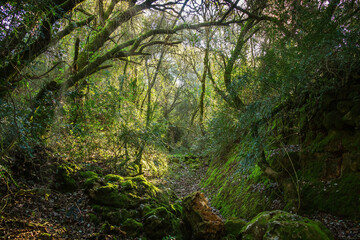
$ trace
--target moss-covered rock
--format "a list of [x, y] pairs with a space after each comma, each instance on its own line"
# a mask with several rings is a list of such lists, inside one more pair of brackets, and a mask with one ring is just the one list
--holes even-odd
[[227, 220], [226, 221], [224, 224], [225, 229], [225, 233], [228, 235], [230, 234], [236, 237], [240, 235], [242, 229], [247, 223], [246, 221], [241, 219], [232, 218]]
[[317, 210], [328, 212], [338, 215], [359, 219], [360, 213], [360, 200], [359, 196], [360, 188], [360, 174], [354, 173], [350, 173], [352, 174], [347, 174], [335, 180], [331, 181], [319, 181], [311, 183], [312, 182], [307, 183], [303, 186], [302, 193], [302, 201], [303, 209], [308, 211]]
[[297, 215], [278, 210], [277, 211], [263, 212], [261, 213], [248, 223], [242, 230], [242, 235], [244, 240], [268, 240], [272, 239], [287, 240], [312, 240], [316, 239], [329, 240], [333, 239], [330, 233], [321, 223], [313, 221], [309, 219], [301, 217]]
[[143, 224], [139, 222], [132, 218], [127, 218], [122, 225], [122, 229], [127, 233], [127, 236], [136, 236], [141, 228], [143, 227]]
[[96, 173], [92, 171], [87, 171], [85, 172], [81, 172], [80, 174], [84, 179], [85, 177], [84, 186], [85, 191], [87, 191], [93, 187], [94, 187], [95, 183], [99, 181], [100, 179], [100, 178], [97, 173]]
[[131, 177], [127, 177], [123, 180], [132, 182], [135, 183], [130, 185], [135, 186], [135, 187], [131, 189], [135, 192], [132, 193], [136, 193], [141, 195], [145, 197], [156, 197], [160, 190], [155, 186], [151, 183], [146, 180], [144, 176], [140, 175], [142, 176]]
[[170, 206], [170, 210], [175, 216], [180, 217], [181, 217], [182, 213], [182, 206], [180, 204], [176, 203], [175, 204], [171, 204]]
[[174, 191], [168, 188], [164, 188], [162, 189], [161, 189], [157, 197], [161, 202], [168, 203], [173, 203], [180, 200]]
[[[88, 173], [90, 179], [96, 179], [91, 188], [88, 192], [90, 197], [97, 205], [93, 206], [94, 211], [100, 219], [100, 221], [106, 220], [112, 226], [121, 226], [121, 230], [127, 231], [127, 236], [132, 237], [146, 236], [150, 239], [161, 239], [167, 236], [180, 236], [180, 219], [182, 208], [178, 203], [172, 203], [172, 197], [170, 193], [164, 196], [162, 191], [146, 180], [143, 176], [131, 177], [123, 177], [113, 174], [107, 175], [103, 178]], [[103, 226], [109, 228], [108, 224]]]
[[124, 178], [118, 175], [113, 174], [109, 174], [104, 177], [105, 181], [110, 182], [120, 182], [124, 181]]
[[124, 207], [130, 204], [130, 200], [127, 195], [127, 194], [118, 191], [119, 186], [115, 184], [111, 183], [106, 183], [106, 185], [104, 186], [100, 186], [96, 185], [90, 190], [89, 194], [92, 199], [96, 202], [102, 205], [104, 205], [116, 207]]
[[89, 178], [96, 176], [98, 176], [98, 174], [96, 172], [92, 171], [83, 171], [79, 173], [81, 174], [80, 175], [81, 177], [86, 179]]
[[212, 211], [204, 194], [200, 192], [196, 192], [184, 198], [183, 203], [183, 219], [185, 223], [191, 230], [191, 234], [194, 239], [220, 239], [224, 232], [224, 224], [221, 218], [214, 213]]
[[90, 189], [89, 194], [92, 199], [99, 204], [104, 205], [115, 207], [120, 207], [127, 208], [136, 207], [143, 203], [148, 201], [155, 197], [159, 191], [158, 188], [149, 182], [142, 176], [122, 178], [121, 176], [111, 174], [104, 177], [105, 183], [99, 181], [91, 184], [94, 186]]
[[77, 187], [77, 182], [75, 179], [75, 174], [77, 171], [76, 166], [70, 166], [65, 164], [61, 164], [63, 165], [58, 166], [56, 171], [55, 178], [55, 188], [63, 192], [71, 192], [76, 190], [78, 186]]
[[[260, 212], [268, 210], [273, 210], [283, 205], [282, 201], [279, 198], [280, 193], [279, 186], [274, 182], [264, 176], [259, 166], [254, 167], [244, 166], [243, 162], [246, 156], [241, 154], [237, 154], [239, 145], [229, 155], [225, 164], [214, 164], [209, 167], [207, 174], [207, 179], [203, 182], [203, 186], [206, 190], [208, 195], [211, 199], [212, 206], [218, 209], [224, 217], [228, 218], [232, 217], [248, 219], [255, 217]], [[278, 204], [273, 205], [274, 201]]]
[[144, 218], [144, 231], [146, 235], [147, 236], [151, 239], [161, 239], [166, 236], [176, 234], [178, 234], [179, 228], [179, 220], [175, 215], [170, 212], [164, 207], [159, 207], [154, 209], [153, 209], [146, 214]]
[[93, 205], [92, 207], [94, 211], [99, 217], [103, 221], [105, 220], [114, 225], [121, 225], [125, 220], [129, 218], [133, 218], [136, 219], [141, 218], [141, 213], [135, 209], [116, 208], [112, 207], [97, 205]]
[[126, 236], [126, 232], [122, 231], [119, 226], [114, 226], [107, 222], [105, 222], [101, 227], [101, 233], [106, 234], [115, 235], [121, 239]]

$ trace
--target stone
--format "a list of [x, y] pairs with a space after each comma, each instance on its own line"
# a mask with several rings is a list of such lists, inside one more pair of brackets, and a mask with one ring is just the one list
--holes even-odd
[[136, 207], [143, 203], [144, 203], [155, 197], [159, 191], [155, 186], [147, 181], [143, 176], [123, 178], [120, 176], [111, 174], [104, 177], [105, 182], [98, 181], [92, 184], [93, 187], [89, 190], [89, 195], [92, 200], [99, 204], [107, 206], [118, 207], [123, 207], [127, 208]]
[[76, 171], [75, 167], [71, 167], [65, 164], [63, 164], [59, 166], [58, 165], [57, 170], [55, 176], [55, 188], [62, 192], [71, 192], [76, 190], [77, 188], [77, 183], [75, 179], [75, 175]]
[[193, 239], [204, 240], [220, 239], [224, 232], [224, 224], [221, 218], [217, 214], [213, 213], [204, 194], [200, 192], [195, 192], [184, 198], [183, 203], [183, 220], [187, 227], [191, 229], [191, 235]]
[[146, 214], [144, 218], [144, 231], [146, 235], [149, 239], [153, 239], [155, 240], [164, 238], [166, 236], [174, 234], [179, 228], [179, 222], [175, 215], [170, 212], [164, 207], [159, 207], [154, 209], [153, 209]]
[[243, 227], [247, 224], [247, 222], [241, 219], [227, 219], [224, 225], [226, 234], [230, 234], [234, 236], [239, 236]]
[[263, 212], [258, 215], [245, 226], [242, 230], [242, 240], [268, 240], [272, 239], [285, 240], [312, 240], [316, 239], [329, 240], [334, 240], [329, 231], [329, 230], [320, 223], [300, 216], [283, 211], [279, 210], [269, 211]]
[[132, 218], [129, 218], [125, 220], [126, 221], [122, 224], [122, 228], [127, 234], [127, 236], [136, 236], [139, 231], [143, 226], [143, 224], [139, 222]]

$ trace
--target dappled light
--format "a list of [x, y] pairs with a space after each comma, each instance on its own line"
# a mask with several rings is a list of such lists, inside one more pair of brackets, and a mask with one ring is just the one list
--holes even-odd
[[0, 239], [100, 239], [159, 240], [253, 240], [268, 239], [291, 240], [341, 240], [360, 239], [360, 18], [360, 2], [352, 0], [317, 1], [231, 0], [40, 0], [12, 0], [0, 2]]

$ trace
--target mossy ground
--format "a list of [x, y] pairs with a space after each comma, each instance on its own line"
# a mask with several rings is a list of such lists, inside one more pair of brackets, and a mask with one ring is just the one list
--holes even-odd
[[339, 216], [344, 216], [351, 217], [358, 220], [360, 219], [360, 200], [359, 196], [360, 190], [360, 175], [354, 173], [352, 174], [347, 174], [346, 176], [330, 181], [307, 182], [302, 189], [302, 203], [304, 210], [312, 211], [317, 210], [327, 212], [331, 212]]
[[260, 168], [255, 165], [249, 166], [245, 168], [242, 164], [243, 155], [240, 151], [238, 147], [235, 147], [230, 153], [225, 164], [221, 165], [214, 164], [208, 169], [207, 178], [202, 184], [202, 186], [208, 194], [208, 196], [211, 200], [211, 204], [218, 209], [224, 217], [235, 217], [239, 218], [250, 219], [258, 214], [259, 212], [271, 209], [276, 209], [282, 206], [281, 199], [281, 193], [276, 183], [271, 181], [262, 175]]

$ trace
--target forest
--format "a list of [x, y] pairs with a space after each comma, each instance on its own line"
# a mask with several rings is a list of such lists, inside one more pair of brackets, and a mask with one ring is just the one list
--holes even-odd
[[0, 239], [112, 239], [145, 240], [353, 240], [360, 239], [360, 2], [356, 0], [17, 0], [2, 0], [0, 7]]

